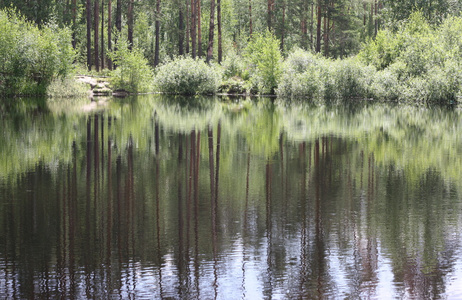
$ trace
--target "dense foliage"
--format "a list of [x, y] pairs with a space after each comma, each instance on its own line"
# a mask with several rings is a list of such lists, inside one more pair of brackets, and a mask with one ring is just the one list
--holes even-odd
[[[4, 63], [0, 72], [1, 92], [11, 94], [43, 93], [53, 78], [67, 74], [77, 52], [76, 62], [98, 72], [106, 68], [111, 70], [113, 88], [136, 92], [154, 91], [178, 94], [193, 94], [221, 92], [276, 94], [280, 96], [319, 99], [371, 98], [387, 100], [453, 101], [458, 99], [462, 77], [460, 73], [462, 36], [459, 1], [450, 0], [420, 1], [368, 0], [310, 1], [302, 0], [279, 1], [269, 0], [221, 0], [123, 1], [110, 0], [74, 1], [40, 0], [30, 1], [41, 7], [35, 11], [19, 0], [0, 1], [0, 7], [16, 6], [25, 17], [2, 11], [0, 49]], [[206, 55], [212, 66], [203, 64]], [[7, 14], [18, 21], [11, 22]]]
[[221, 77], [217, 70], [207, 64], [203, 61], [197, 59], [187, 58], [177, 58], [158, 67], [157, 73], [154, 82], [158, 91], [166, 93], [187, 95], [202, 94], [212, 94], [216, 92], [220, 83]]
[[413, 99], [431, 102], [451, 101], [456, 100], [461, 91], [462, 75], [460, 67], [462, 63], [462, 17], [453, 17], [445, 19], [440, 26], [432, 27], [425, 19], [421, 12], [415, 12], [410, 17], [398, 31], [383, 30], [379, 32], [376, 39], [366, 44], [358, 56], [364, 63], [375, 66], [378, 71], [374, 83], [387, 85], [393, 82], [392, 87], [396, 90], [395, 95], [402, 100]]
[[45, 94], [47, 87], [54, 78], [67, 76], [71, 71], [75, 53], [72, 48], [70, 30], [58, 28], [55, 24], [48, 24], [40, 29], [35, 25], [22, 17], [13, 10], [0, 10], [0, 94]]
[[124, 90], [130, 92], [148, 92], [152, 90], [153, 77], [153, 73], [150, 67], [148, 66], [148, 62], [140, 51], [136, 49], [129, 50], [126, 42], [121, 41], [118, 44], [117, 50], [111, 53], [111, 57], [113, 61], [117, 66], [117, 68], [111, 72], [112, 78], [111, 85], [116, 90]]
[[284, 70], [282, 78], [279, 83], [278, 95], [285, 97], [307, 97], [313, 99], [320, 99], [333, 100], [351, 98], [366, 98], [369, 94], [369, 89], [370, 79], [373, 72], [372, 68], [361, 64], [358, 60], [353, 58], [342, 60], [332, 60], [298, 49], [291, 53], [288, 57], [284, 64]]
[[264, 34], [255, 34], [250, 41], [247, 46], [244, 53], [250, 74], [251, 82], [261, 91], [265, 93], [274, 93], [281, 75], [281, 67], [282, 57], [279, 49], [280, 45], [278, 40], [268, 31]]

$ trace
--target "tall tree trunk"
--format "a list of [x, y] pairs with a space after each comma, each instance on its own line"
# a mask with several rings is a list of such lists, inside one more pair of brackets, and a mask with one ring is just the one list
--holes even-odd
[[105, 59], [104, 54], [104, 17], [104, 0], [101, 0], [101, 69], [103, 70], [105, 67], [104, 63]]
[[[67, 25], [71, 24], [70, 23], [70, 18], [69, 20], [70, 15], [69, 14], [70, 4], [69, 0], [66, 0], [66, 2], [63, 6], [63, 23]], [[0, 1], [1, 4], [3, 2], [1, 1]]]
[[133, 31], [134, 23], [133, 4], [134, 6], [133, 0], [129, 0], [128, 5], [127, 17], [128, 37], [128, 49], [131, 50], [132, 50], [133, 46]]
[[95, 0], [94, 7], [94, 40], [95, 60], [94, 58], [95, 63], [96, 71], [99, 72], [99, 65], [100, 67], [99, 60], [99, 0]]
[[270, 32], [272, 29], [272, 11], [273, 5], [272, 0], [267, 0], [267, 27]]
[[305, 49], [309, 48], [307, 46], [308, 43], [307, 38], [307, 12], [308, 8], [307, 7], [308, 3], [307, 1], [303, 1], [303, 5], [302, 7], [300, 20], [301, 34], [301, 44], [304, 49]]
[[76, 48], [76, 14], [77, 0], [72, 0], [72, 45], [75, 50]]
[[[111, 52], [112, 50], [112, 0], [108, 0], [108, 51]], [[112, 60], [108, 59], [108, 67], [111, 71], [112, 69]]]
[[375, 25], [374, 38], [377, 34], [378, 30], [378, 4], [377, 0], [375, 0], [375, 18], [374, 25]]
[[213, 54], [214, 33], [214, 29], [215, 23], [214, 25], [215, 11], [215, 0], [211, 0], [210, 17], [209, 34], [209, 38], [207, 52], [206, 62], [209, 63], [212, 58]]
[[249, 28], [250, 26], [249, 31], [249, 36], [251, 36], [253, 32], [252, 23], [252, 0], [249, 0]]
[[313, 49], [314, 43], [314, 8], [315, 6], [313, 1], [311, 4], [311, 12], [310, 29], [310, 49]]
[[91, 71], [92, 62], [91, 57], [91, 31], [92, 27], [91, 10], [91, 0], [86, 0], [86, 12], [87, 32], [87, 66], [89, 71]]
[[321, 4], [321, 0], [318, 0], [317, 7], [317, 34], [316, 47], [315, 49], [316, 53], [320, 53], [321, 51], [321, 36], [322, 14]]
[[284, 51], [284, 47], [285, 29], [285, 25], [286, 9], [286, 5], [285, 0], [282, 5], [283, 5], [282, 10], [282, 18], [281, 39], [281, 43], [280, 45], [281, 51]]
[[156, 5], [156, 12], [155, 31], [155, 48], [154, 61], [154, 65], [155, 67], [158, 66], [159, 62], [160, 42], [160, 6], [161, 0], [157, 0]]
[[367, 22], [366, 23], [367, 19], [367, 4], [364, 0], [363, 5], [364, 12], [363, 17], [363, 26], [366, 26]]
[[184, 23], [183, 4], [181, 0], [178, 2], [179, 8], [179, 27], [178, 46], [178, 51], [179, 55], [184, 55]]
[[122, 29], [122, 0], [117, 0], [116, 5], [116, 28], [118, 32], [118, 34], [120, 34]]
[[197, 2], [197, 33], [198, 31], [197, 38], [198, 56], [201, 57], [203, 56], [202, 43], [201, 21], [201, 0], [196, 0]]
[[[122, 29], [122, 0], [117, 0], [116, 5], [116, 18], [115, 22], [117, 33], [115, 39], [115, 51], [119, 50], [118, 49], [118, 45], [117, 47], [118, 41], [118, 39], [121, 33]], [[115, 68], [118, 66], [115, 64], [113, 64], [113, 68]]]
[[222, 32], [221, 13], [221, 0], [217, 0], [217, 16], [218, 34], [218, 63], [221, 64], [222, 60]]
[[323, 36], [324, 42], [324, 56], [328, 58], [329, 52], [329, 15], [330, 15], [328, 6], [326, 5], [325, 9], [324, 24], [324, 32]]
[[185, 11], [186, 19], [186, 37], [185, 39], [186, 43], [185, 52], [188, 54], [190, 51], [190, 22], [189, 5], [189, 0], [186, 0], [186, 7]]
[[374, 3], [371, 3], [370, 8], [370, 32], [372, 36], [374, 33]]
[[191, 39], [192, 57], [195, 58], [196, 58], [196, 13], [197, 6], [196, 3], [197, 0], [191, 0]]

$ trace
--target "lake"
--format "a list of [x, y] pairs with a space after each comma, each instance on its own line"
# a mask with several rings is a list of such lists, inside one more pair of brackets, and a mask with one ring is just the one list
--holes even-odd
[[87, 99], [59, 100], [7, 99], [0, 102], [0, 293], [2, 299], [365, 299], [462, 299], [462, 111], [460, 107], [428, 107], [368, 102], [328, 104], [324, 103], [301, 103], [272, 99], [187, 98], [148, 95], [90, 103]]

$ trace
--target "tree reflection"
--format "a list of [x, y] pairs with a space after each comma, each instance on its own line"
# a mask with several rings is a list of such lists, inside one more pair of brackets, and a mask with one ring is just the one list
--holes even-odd
[[[326, 107], [301, 110], [296, 114], [271, 103], [249, 107], [256, 109], [226, 110], [213, 103], [200, 104], [189, 113], [180, 107], [141, 102], [131, 110], [124, 107], [74, 118], [62, 126], [70, 139], [62, 142], [62, 156], [55, 161], [45, 154], [25, 172], [0, 178], [0, 283], [5, 287], [0, 293], [1, 297], [14, 299], [27, 298], [128, 298], [132, 297], [213, 299], [218, 298], [377, 298], [387, 284], [393, 289], [392, 296], [411, 298], [443, 298], [456, 263], [460, 260], [460, 184], [456, 165], [450, 171], [440, 168], [416, 167], [416, 162], [428, 148], [417, 147], [421, 142], [410, 133], [418, 118], [412, 118], [407, 125], [400, 116], [399, 127], [349, 133], [339, 125], [333, 129], [329, 121], [350, 124], [376, 111], [367, 107], [348, 112]], [[389, 149], [395, 147], [398, 136], [403, 136], [402, 146], [417, 152], [407, 165]], [[460, 156], [453, 152], [450, 157], [458, 163]], [[439, 165], [446, 166], [447, 157], [442, 157]], [[447, 136], [450, 149], [454, 142]], [[174, 127], [179, 118], [182, 126]]]

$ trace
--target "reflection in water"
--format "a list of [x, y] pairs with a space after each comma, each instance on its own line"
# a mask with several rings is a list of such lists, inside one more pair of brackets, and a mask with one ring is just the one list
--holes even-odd
[[[428, 110], [367, 104], [353, 109], [319, 106], [288, 109], [279, 104], [246, 102], [243, 108], [206, 100], [187, 108], [164, 100], [140, 98], [128, 106], [123, 103], [91, 115], [80, 114], [58, 115], [47, 112], [33, 116], [22, 113], [2, 119], [5, 134], [0, 140], [0, 189], [0, 298], [12, 299], [57, 298], [76, 299], [141, 298], [209, 299], [314, 298], [457, 298], [461, 296], [462, 262], [460, 237], [461, 209], [460, 147], [456, 141], [462, 130], [458, 111], [438, 109]], [[453, 123], [452, 129], [432, 135], [433, 131]], [[22, 154], [27, 159], [25, 163], [16, 162]]]

